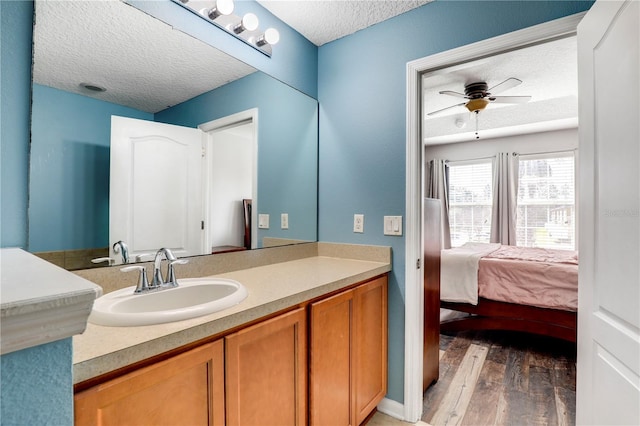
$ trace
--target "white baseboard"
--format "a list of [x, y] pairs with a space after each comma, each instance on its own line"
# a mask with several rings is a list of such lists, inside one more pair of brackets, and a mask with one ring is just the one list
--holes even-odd
[[395, 418], [400, 420], [404, 420], [404, 405], [396, 401], [387, 398], [383, 398], [383, 400], [379, 403], [377, 407], [378, 411]]

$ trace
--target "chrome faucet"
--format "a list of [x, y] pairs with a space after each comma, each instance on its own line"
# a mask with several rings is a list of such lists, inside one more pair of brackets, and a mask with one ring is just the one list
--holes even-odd
[[[188, 263], [188, 259], [176, 259], [170, 249], [166, 248], [161, 248], [156, 253], [154, 261], [153, 280], [149, 284], [145, 267], [140, 265], [130, 266], [120, 269], [124, 272], [134, 271], [135, 270], [140, 272], [138, 283], [134, 291], [135, 294], [146, 293], [151, 291], [155, 291], [168, 288], [178, 287], [178, 283], [174, 269], [174, 264], [184, 264]], [[161, 270], [161, 266], [163, 258], [168, 259], [167, 276], [167, 281], [164, 280]]]
[[129, 257], [128, 248], [125, 242], [121, 240], [115, 243], [114, 242], [113, 249], [114, 253], [121, 253], [122, 259], [122, 263], [124, 264], [128, 264], [129, 262]]
[[[165, 281], [162, 275], [161, 268], [161, 264], [164, 256], [170, 263], [168, 270], [168, 276], [172, 271], [172, 267], [171, 262], [176, 261], [176, 259], [170, 249], [166, 248], [162, 248], [157, 251], [154, 260], [154, 269], [152, 282], [150, 286], [152, 288], [158, 288], [165, 284]], [[175, 282], [175, 275], [173, 278]]]

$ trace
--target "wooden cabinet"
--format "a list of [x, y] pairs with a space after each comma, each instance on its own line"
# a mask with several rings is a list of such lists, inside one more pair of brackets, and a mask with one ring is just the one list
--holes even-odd
[[305, 425], [307, 417], [307, 374], [306, 309], [300, 308], [247, 328], [226, 337], [226, 372], [227, 424], [232, 425], [254, 426], [263, 425]]
[[117, 378], [79, 393], [75, 394], [75, 425], [180, 425], [225, 425], [224, 393], [224, 362], [223, 342], [219, 340]]
[[315, 425], [340, 426], [361, 424], [385, 395], [387, 384], [387, 279], [386, 275], [315, 303], [304, 303], [301, 307], [241, 329], [217, 340], [96, 385], [75, 394], [75, 425], [238, 425], [242, 426], [267, 425], [306, 425], [308, 421]]
[[310, 423], [317, 426], [328, 425], [358, 425], [362, 423], [386, 394], [387, 380], [387, 277], [384, 276], [332, 297], [311, 304], [310, 345]]

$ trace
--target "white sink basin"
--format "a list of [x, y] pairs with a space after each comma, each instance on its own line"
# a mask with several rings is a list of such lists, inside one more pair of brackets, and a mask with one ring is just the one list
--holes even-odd
[[178, 279], [179, 287], [138, 294], [134, 294], [135, 287], [129, 287], [109, 293], [95, 300], [93, 308], [88, 320], [94, 324], [108, 326], [135, 326], [159, 324], [198, 317], [226, 309], [239, 303], [247, 297], [247, 289], [240, 283], [233, 280], [221, 278], [191, 278], [189, 279]]

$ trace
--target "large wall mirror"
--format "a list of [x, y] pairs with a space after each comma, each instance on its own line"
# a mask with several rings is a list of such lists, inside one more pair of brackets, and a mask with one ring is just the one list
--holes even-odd
[[[113, 251], [109, 225], [113, 191], [123, 187], [113, 188], [111, 129], [113, 116], [139, 121], [201, 130], [205, 146], [228, 136], [226, 151], [233, 151], [234, 141], [244, 137], [253, 141], [255, 152], [244, 157], [254, 159], [247, 169], [254, 177], [245, 180], [227, 157], [206, 151], [208, 167], [216, 169], [201, 174], [206, 187], [222, 188], [227, 200], [223, 202], [205, 190], [207, 204], [202, 210], [203, 245], [201, 254], [210, 254], [217, 247], [258, 248], [291, 243], [317, 241], [318, 104], [316, 100], [119, 0], [99, 1], [65, 1], [35, 0], [34, 48], [29, 199], [29, 250], [70, 270], [92, 266], [91, 259], [110, 257], [117, 263], [123, 262]], [[144, 180], [146, 197], [119, 197], [137, 205], [137, 210], [121, 220], [130, 221], [135, 215], [138, 224], [165, 211], [161, 203], [176, 203], [175, 196], [167, 196], [170, 186], [181, 179], [171, 159], [155, 160], [153, 144], [142, 150], [149, 170], [141, 174], [138, 168], [131, 166], [129, 172]], [[249, 214], [252, 240], [247, 246], [240, 235], [236, 244], [217, 235], [244, 231], [245, 204], [242, 199], [252, 199], [253, 211]], [[151, 252], [159, 246], [181, 246], [158, 238], [146, 249]], [[241, 179], [249, 182], [243, 192], [229, 194]], [[119, 238], [132, 245], [141, 241], [138, 234]], [[167, 225], [167, 235], [175, 233], [172, 225]]]

